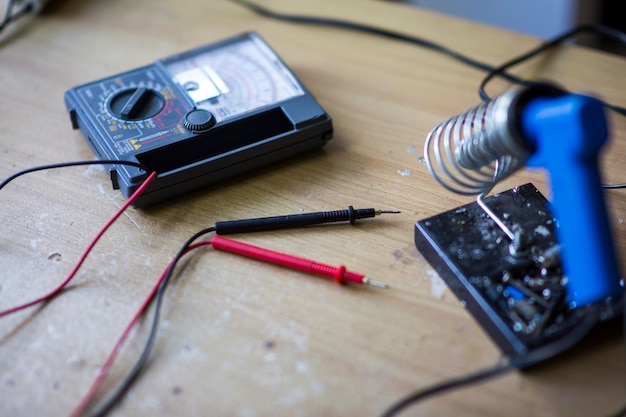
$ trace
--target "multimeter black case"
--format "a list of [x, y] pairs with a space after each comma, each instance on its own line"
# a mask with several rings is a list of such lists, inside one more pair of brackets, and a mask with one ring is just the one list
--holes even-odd
[[99, 159], [137, 162], [146, 169], [125, 165], [112, 165], [110, 169], [113, 188], [119, 189], [127, 199], [147, 177], [147, 171], [156, 171], [158, 176], [134, 203], [134, 207], [146, 206], [325, 145], [332, 138], [333, 130], [331, 118], [273, 50], [254, 31], [157, 61], [153, 64], [69, 89], [64, 97], [74, 129], [80, 129]]

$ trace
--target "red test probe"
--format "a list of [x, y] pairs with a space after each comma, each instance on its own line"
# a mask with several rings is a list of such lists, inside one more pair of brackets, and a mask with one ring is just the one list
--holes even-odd
[[370, 279], [361, 274], [347, 271], [345, 266], [336, 267], [311, 260], [291, 255], [262, 248], [219, 236], [216, 236], [210, 239], [211, 246], [217, 250], [225, 251], [236, 254], [301, 271], [308, 272], [332, 278], [338, 283], [343, 284], [350, 282], [358, 284], [364, 284], [385, 289], [390, 288], [387, 284]]

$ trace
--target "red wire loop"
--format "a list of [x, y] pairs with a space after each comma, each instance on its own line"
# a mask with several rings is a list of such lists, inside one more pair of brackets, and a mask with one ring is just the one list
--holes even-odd
[[157, 172], [152, 172], [136, 191], [127, 200], [117, 211], [113, 216], [101, 229], [93, 239], [81, 256], [70, 273], [63, 282], [61, 282], [58, 286], [48, 293], [33, 300], [0, 312], [0, 317], [6, 316], [40, 303], [51, 299], [60, 293], [67, 284], [73, 279], [93, 248], [102, 236], [110, 227], [137, 198], [157, 176]]

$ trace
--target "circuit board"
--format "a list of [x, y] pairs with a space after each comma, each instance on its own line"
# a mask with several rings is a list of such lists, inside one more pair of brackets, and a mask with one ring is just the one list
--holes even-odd
[[620, 315], [621, 309], [617, 302], [611, 300], [585, 308], [571, 309], [566, 300], [566, 281], [559, 258], [560, 246], [556, 236], [559, 221], [552, 214], [549, 201], [531, 184], [526, 184], [483, 199], [485, 204], [499, 220], [516, 233], [513, 241], [477, 201], [417, 222], [415, 226], [415, 244], [420, 252], [440, 275], [452, 291], [499, 347], [506, 356], [515, 357], [527, 354], [565, 335], [578, 325], [589, 314], [597, 315], [598, 322], [607, 321]]

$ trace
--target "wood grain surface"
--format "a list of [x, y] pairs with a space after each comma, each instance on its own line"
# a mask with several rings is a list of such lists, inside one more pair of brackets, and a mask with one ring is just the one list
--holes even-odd
[[[0, 319], [0, 416], [67, 416], [84, 394], [119, 335], [167, 263], [190, 234], [221, 220], [358, 207], [401, 210], [402, 214], [382, 216], [351, 226], [347, 224], [238, 236], [242, 241], [346, 267], [390, 284], [391, 290], [336, 285], [326, 280], [203, 248], [186, 260], [166, 296], [157, 343], [148, 367], [112, 416], [376, 416], [402, 396], [421, 387], [493, 365], [502, 358], [499, 351], [419, 253], [413, 243], [413, 222], [472, 201], [448, 192], [435, 183], [420, 160], [424, 138], [435, 124], [478, 103], [477, 87], [485, 74], [436, 52], [401, 42], [341, 29], [280, 22], [261, 17], [229, 1], [99, 0], [57, 0], [45, 14], [16, 23], [0, 36], [0, 178], [34, 165], [94, 158], [81, 133], [72, 129], [62, 96], [71, 87], [151, 63], [160, 58], [254, 29], [272, 46], [333, 118], [336, 135], [324, 148], [146, 209], [127, 211], [105, 235], [66, 291], [46, 304]], [[0, 310], [34, 298], [54, 288], [69, 272], [92, 237], [124, 201], [102, 168], [76, 167], [37, 173], [13, 181], [0, 194]], [[424, 402], [402, 415], [499, 417], [558, 416], [605, 416], [622, 406], [626, 384], [623, 337], [618, 327], [606, 331], [573, 352], [528, 372], [514, 372], [497, 380]], [[538, 44], [540, 40], [392, 3], [361, 0], [267, 0], [262, 3], [275, 11], [347, 19], [429, 39], [494, 66]], [[626, 105], [626, 63], [623, 59], [567, 45], [514, 69], [522, 77], [553, 80], [573, 90], [591, 91], [614, 104]], [[612, 143], [601, 158], [606, 182], [625, 182], [626, 122], [611, 115]], [[143, 320], [125, 345], [95, 401], [103, 400], [134, 362], [145, 338], [150, 320]], [[626, 267], [626, 192], [610, 190], [607, 195], [622, 268]], [[498, 186], [499, 191], [530, 181], [549, 196], [544, 173], [524, 170]], [[511, 86], [497, 80], [487, 88], [495, 96]]]

